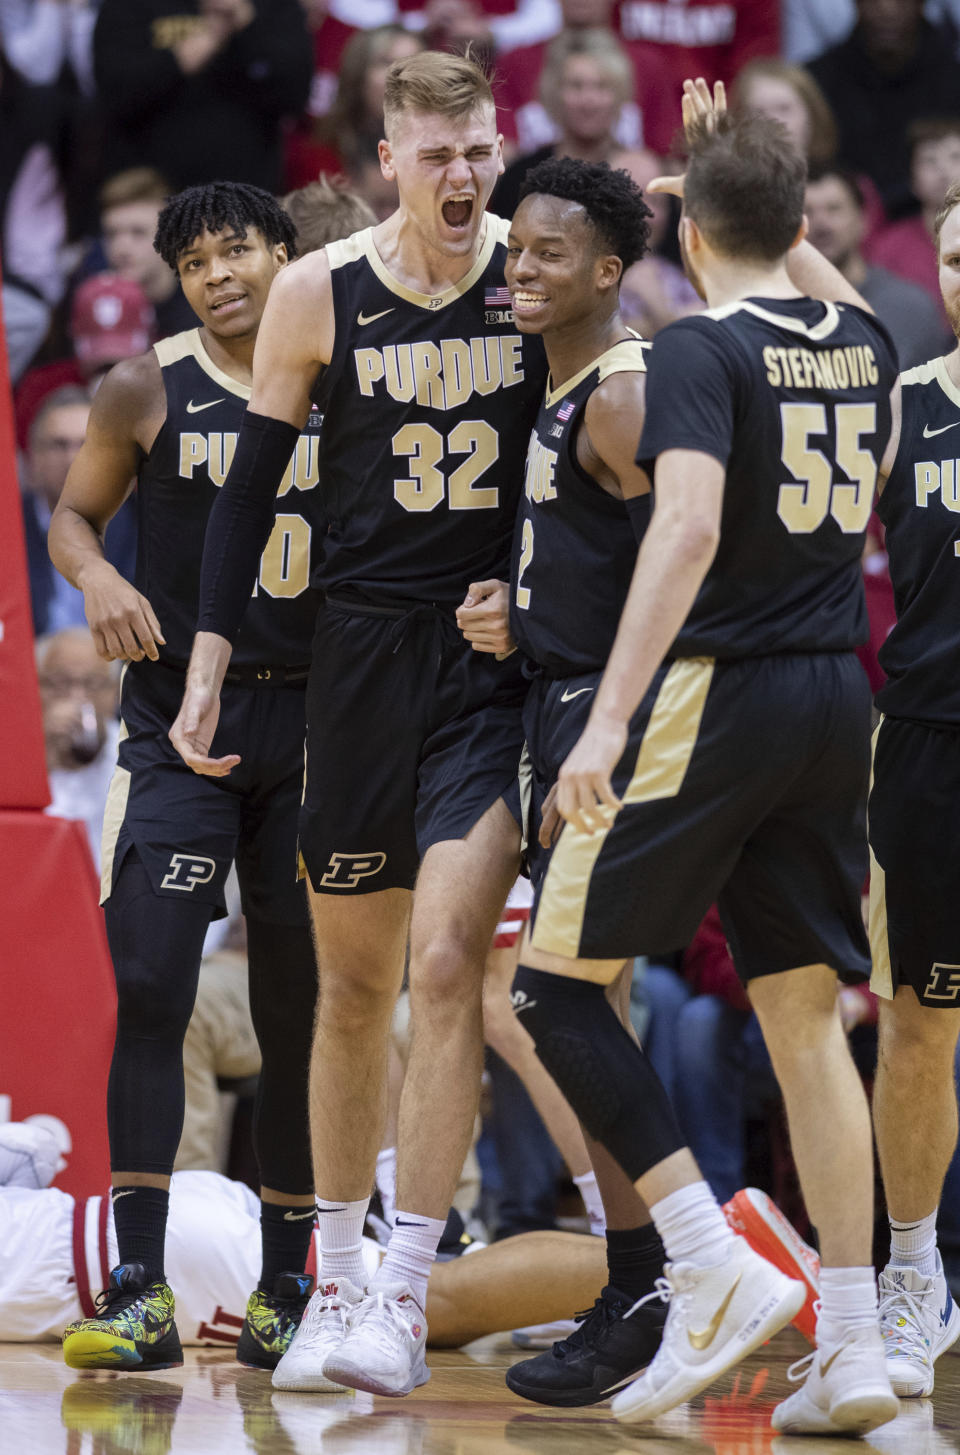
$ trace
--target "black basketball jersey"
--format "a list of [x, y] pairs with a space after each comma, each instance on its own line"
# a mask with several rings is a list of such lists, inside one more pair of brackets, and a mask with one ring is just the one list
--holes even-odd
[[947, 374], [946, 358], [937, 358], [901, 375], [902, 422], [896, 456], [877, 508], [884, 525], [898, 620], [877, 658], [889, 679], [877, 695], [877, 704], [885, 714], [954, 726], [960, 725], [960, 432], [960, 391]]
[[[166, 638], [162, 659], [183, 665], [189, 658], [197, 620], [201, 562], [208, 514], [230, 466], [250, 390], [219, 369], [206, 353], [197, 328], [160, 341], [154, 347], [161, 368], [166, 397], [166, 418], [138, 473], [138, 521], [137, 588], [150, 600]], [[313, 409], [279, 489], [276, 521], [262, 557], [252, 599], [245, 612], [232, 657], [233, 665], [303, 665], [309, 663], [317, 600], [309, 585], [312, 537], [319, 534], [319, 439], [321, 416]]]
[[578, 463], [575, 440], [589, 396], [611, 373], [645, 371], [645, 356], [650, 345], [634, 338], [620, 341], [559, 388], [548, 387], [528, 445], [524, 487], [515, 529], [511, 573], [511, 630], [520, 650], [552, 675], [561, 676], [602, 669], [610, 653], [637, 557], [637, 537], [624, 502], [605, 491]]
[[739, 301], [675, 323], [656, 336], [650, 361], [646, 418], [638, 458], [652, 473], [655, 457], [672, 448], [700, 451], [717, 458], [726, 470], [719, 549], [672, 651], [673, 655], [730, 658], [778, 653], [849, 650], [867, 638], [867, 617], [860, 562], [878, 466], [890, 434], [889, 396], [897, 374], [896, 354], [886, 331], [874, 316], [854, 307], [801, 298]]
[[373, 601], [460, 603], [470, 581], [506, 576], [525, 447], [545, 382], [546, 366], [540, 338], [522, 336], [515, 327], [504, 279], [506, 222], [487, 214], [485, 240], [475, 264], [463, 279], [433, 297], [406, 288], [390, 274], [376, 251], [370, 228], [328, 246], [335, 315], [334, 355], [320, 379], [318, 401], [324, 417], [320, 464], [330, 525], [315, 582], [333, 595], [345, 592]]

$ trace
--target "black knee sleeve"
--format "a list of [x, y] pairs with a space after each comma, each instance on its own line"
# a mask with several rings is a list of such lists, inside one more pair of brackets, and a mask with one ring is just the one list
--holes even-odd
[[112, 1169], [166, 1174], [171, 1172], [182, 1129], [184, 1102], [182, 1044], [195, 1000], [203, 941], [211, 916], [211, 906], [155, 894], [136, 850], [129, 851], [105, 907], [105, 919], [118, 993], [117, 1031], [108, 1087], [107, 1107]]
[[308, 928], [267, 924], [248, 918], [247, 927], [251, 1014], [261, 1051], [262, 1066], [254, 1112], [254, 1143], [262, 1185], [291, 1195], [313, 1192], [308, 1106], [309, 1069], [317, 990], [317, 979], [311, 934]]
[[622, 1026], [604, 992], [603, 985], [538, 971], [520, 964], [513, 983], [514, 1010], [534, 1041], [538, 1057], [560, 1088], [588, 1135], [602, 1144], [632, 1181], [686, 1145], [664, 1088], [645, 1055]]

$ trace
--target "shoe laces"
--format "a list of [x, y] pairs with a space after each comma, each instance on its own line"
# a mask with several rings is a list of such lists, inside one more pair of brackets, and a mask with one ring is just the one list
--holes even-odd
[[653, 1290], [636, 1301], [625, 1313], [624, 1318], [630, 1318], [641, 1308], [659, 1299], [664, 1305], [669, 1305], [678, 1289], [668, 1275], [657, 1277]]
[[813, 1367], [814, 1359], [818, 1351], [816, 1347], [789, 1366], [787, 1370], [787, 1378], [792, 1383], [798, 1384], [804, 1382]]
[[[880, 1293], [879, 1314], [881, 1333], [885, 1340], [895, 1339], [908, 1357], [916, 1357], [926, 1364], [930, 1361], [929, 1341], [923, 1331], [924, 1303], [930, 1301], [935, 1293], [935, 1287], [932, 1279], [924, 1290], [909, 1290], [895, 1283], [885, 1273], [880, 1272], [878, 1283]], [[903, 1320], [902, 1326], [898, 1328], [890, 1327], [888, 1322], [894, 1315]]]
[[121, 1285], [113, 1284], [97, 1294], [94, 1301], [97, 1319], [108, 1315], [112, 1316], [126, 1310], [146, 1296], [153, 1285], [138, 1289], [125, 1288]]
[[[397, 1300], [385, 1296], [383, 1292], [370, 1292], [355, 1309], [351, 1323], [351, 1333], [364, 1324], [364, 1335], [372, 1338], [374, 1343], [381, 1352], [391, 1353], [399, 1339], [408, 1340], [413, 1337], [411, 1326], [401, 1310]], [[373, 1318], [377, 1314], [383, 1314], [383, 1319]]]
[[338, 1315], [340, 1324], [343, 1330], [347, 1329], [352, 1309], [348, 1302], [338, 1294], [327, 1294], [316, 1302], [312, 1298], [308, 1302], [301, 1327], [307, 1326], [311, 1332], [319, 1332], [325, 1315], [333, 1313]]
[[587, 1348], [596, 1348], [602, 1336], [612, 1324], [628, 1316], [624, 1311], [623, 1302], [601, 1293], [591, 1308], [576, 1312], [573, 1317], [578, 1327], [565, 1338], [552, 1344], [553, 1357], [563, 1359], [568, 1353]]

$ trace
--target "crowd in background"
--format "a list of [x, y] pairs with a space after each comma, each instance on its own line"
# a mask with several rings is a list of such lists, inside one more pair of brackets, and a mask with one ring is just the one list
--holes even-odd
[[[931, 230], [946, 187], [960, 178], [960, 0], [664, 0], [217, 0], [0, 0], [0, 235], [5, 329], [15, 396], [25, 532], [54, 809], [88, 820], [93, 850], [116, 741], [116, 680], [85, 634], [81, 595], [54, 572], [46, 553], [46, 527], [84, 433], [91, 397], [108, 367], [195, 323], [175, 276], [152, 249], [154, 228], [165, 197], [185, 186], [218, 178], [247, 181], [282, 195], [326, 173], [360, 194], [380, 219], [392, 212], [397, 196], [378, 165], [384, 79], [389, 63], [422, 47], [474, 47], [493, 68], [507, 163], [491, 208], [509, 217], [528, 167], [555, 153], [626, 167], [642, 186], [679, 161], [680, 89], [686, 75], [726, 82], [733, 107], [779, 118], [809, 159], [807, 207], [811, 239], [867, 299], [893, 334], [904, 369], [947, 351], [953, 342], [940, 297]], [[763, 1127], [760, 1163], [788, 1201], [773, 1079], [718, 925], [707, 920], [693, 947], [650, 964], [638, 979], [637, 1016], [706, 1174], [724, 1198], [756, 1167], [746, 1128]], [[482, 1161], [488, 1186], [499, 1189], [502, 1232], [549, 1224], [555, 1215], [557, 1159], [519, 1082], [495, 1062], [494, 1152]], [[622, 287], [623, 318], [645, 336], [702, 305], [680, 267], [672, 201], [654, 195], [651, 252], [628, 271]], [[864, 562], [873, 635], [862, 661], [877, 687], [876, 652], [894, 618], [880, 527], [875, 527]], [[133, 576], [136, 548], [136, 502], [132, 496], [107, 531], [106, 553], [124, 575]], [[851, 991], [844, 1017], [859, 1030], [866, 1073], [873, 1053], [870, 995]]]

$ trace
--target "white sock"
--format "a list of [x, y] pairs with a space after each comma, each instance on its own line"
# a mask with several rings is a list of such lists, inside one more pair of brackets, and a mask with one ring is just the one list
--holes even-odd
[[392, 1228], [396, 1211], [397, 1147], [383, 1148], [377, 1155], [375, 1180], [380, 1196], [385, 1221]]
[[817, 1319], [817, 1344], [840, 1342], [846, 1334], [855, 1330], [877, 1326], [878, 1297], [876, 1280], [873, 1267], [820, 1267], [820, 1306]]
[[397, 1210], [393, 1228], [384, 1260], [369, 1286], [373, 1291], [391, 1284], [408, 1284], [421, 1308], [425, 1307], [428, 1278], [447, 1221]]
[[890, 1256], [889, 1261], [893, 1266], [914, 1268], [924, 1276], [932, 1276], [937, 1270], [937, 1251], [936, 1228], [938, 1208], [920, 1220], [909, 1222], [899, 1222], [890, 1217], [889, 1221], [891, 1236]]
[[701, 1180], [680, 1189], [650, 1206], [651, 1216], [663, 1243], [668, 1261], [692, 1263], [700, 1267], [713, 1267], [723, 1262], [733, 1246], [734, 1236], [708, 1184]]
[[368, 1207], [369, 1198], [353, 1201], [332, 1201], [316, 1196], [316, 1203], [321, 1255], [320, 1272], [324, 1278], [346, 1278], [362, 1290], [367, 1277], [362, 1255], [362, 1230]]
[[606, 1228], [605, 1213], [595, 1174], [592, 1170], [572, 1180], [580, 1192], [586, 1211], [591, 1235], [604, 1236]]

